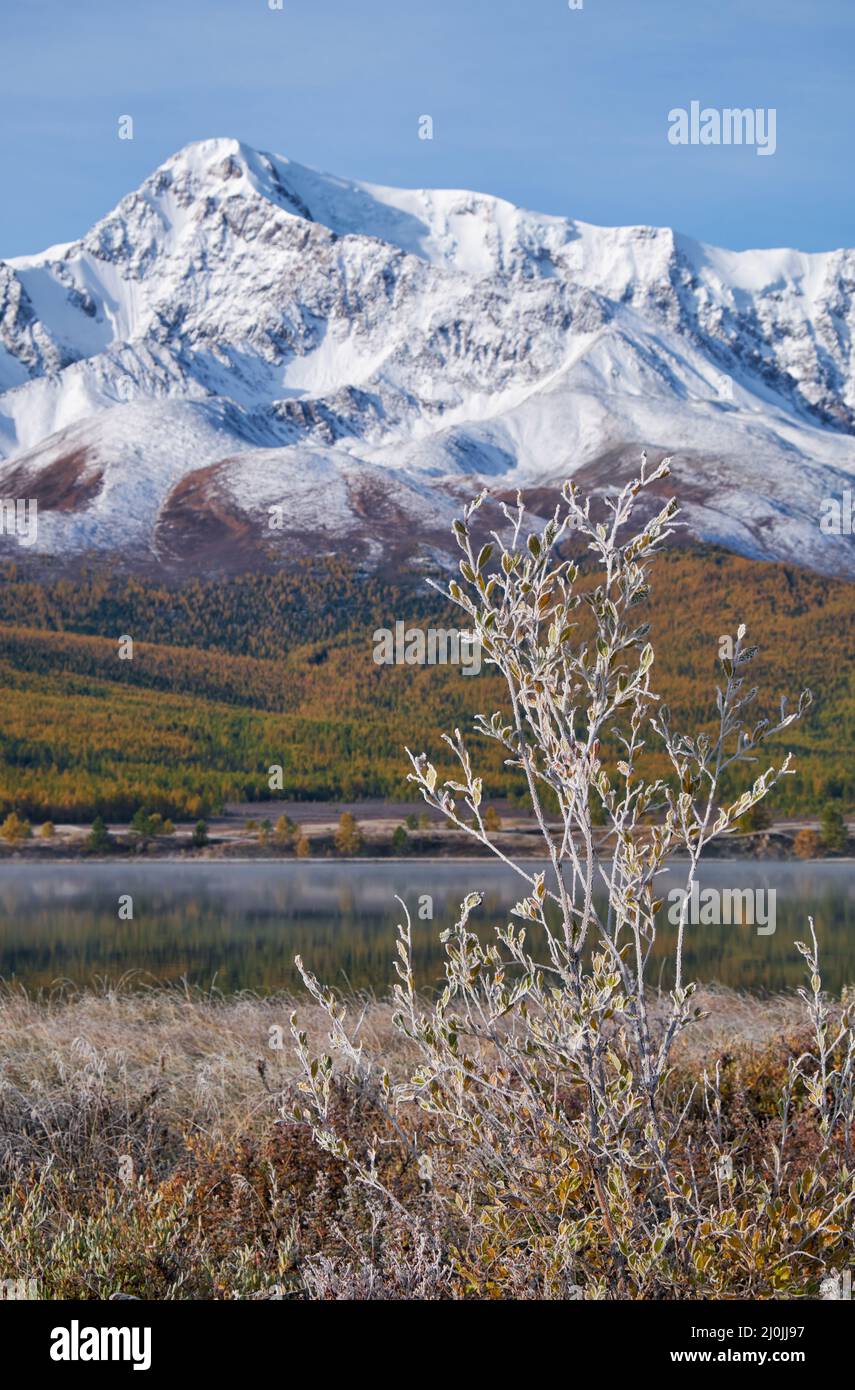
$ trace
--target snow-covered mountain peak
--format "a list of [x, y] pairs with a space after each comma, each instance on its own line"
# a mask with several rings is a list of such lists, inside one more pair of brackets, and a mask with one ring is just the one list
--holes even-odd
[[[316, 538], [378, 557], [402, 528], [413, 545], [441, 534], [460, 495], [486, 480], [497, 489], [539, 485], [578, 470], [602, 486], [644, 445], [675, 454], [677, 483], [694, 531], [744, 550], [855, 572], [850, 541], [833, 547], [817, 528], [821, 498], [851, 482], [855, 417], [855, 252], [721, 251], [661, 227], [606, 228], [532, 212], [490, 195], [459, 190], [396, 189], [340, 178], [225, 138], [192, 143], [172, 156], [77, 242], [0, 264], [0, 461], [0, 494], [25, 487], [41, 502], [40, 545], [57, 552], [96, 546], [170, 557], [189, 512], [241, 518], [224, 529], [221, 545], [264, 527], [267, 507], [287, 497], [296, 510], [288, 547]], [[327, 522], [317, 500], [318, 487], [330, 502]], [[207, 536], [206, 565], [217, 549]]]

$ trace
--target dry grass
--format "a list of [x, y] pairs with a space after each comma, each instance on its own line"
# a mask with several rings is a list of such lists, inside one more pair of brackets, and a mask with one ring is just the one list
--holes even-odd
[[[325, 1014], [313, 1003], [287, 995], [225, 997], [167, 988], [138, 991], [111, 989], [37, 997], [6, 987], [0, 990], [0, 1109], [8, 1122], [8, 1108], [56, 1105], [96, 1073], [117, 1097], [126, 1098], [129, 1114], [142, 1097], [156, 1097], [160, 1120], [178, 1134], [191, 1130], [215, 1140], [235, 1140], [267, 1124], [298, 1071], [289, 1033], [289, 1018], [296, 1008], [313, 1050], [323, 1050], [327, 1033]], [[687, 1069], [700, 1071], [734, 1049], [763, 1053], [783, 1040], [801, 1035], [805, 1026], [803, 1005], [795, 994], [760, 998], [716, 987], [699, 989], [696, 999], [706, 1015], [682, 1035], [678, 1058]], [[371, 1056], [380, 1056], [394, 1078], [398, 1080], [415, 1054], [393, 1025], [391, 1004], [365, 996], [350, 1000], [350, 1017], [360, 1019], [359, 1034]], [[0, 1153], [17, 1144], [7, 1122], [0, 1138]]]
[[738, 1049], [762, 1053], [779, 1044], [784, 1039], [802, 1036], [806, 1027], [804, 1004], [794, 992], [759, 997], [718, 986], [702, 986], [698, 990], [694, 999], [707, 1016], [693, 1023], [678, 1040], [676, 1054], [687, 1068], [700, 1070], [721, 1055]]
[[[37, 998], [7, 987], [0, 995], [0, 1279], [34, 1280], [40, 1298], [106, 1298], [115, 1290], [151, 1298], [400, 1298], [465, 1296], [473, 1287], [454, 1273], [454, 1235], [444, 1227], [409, 1155], [384, 1128], [369, 1088], [360, 1093], [342, 1086], [335, 1102], [337, 1130], [361, 1146], [377, 1144], [384, 1185], [420, 1217], [418, 1236], [315, 1145], [307, 1128], [290, 1120], [297, 1069], [288, 1028], [294, 999], [195, 995], [172, 989], [132, 992], [115, 989]], [[783, 996], [760, 1000], [716, 988], [698, 997], [708, 1016], [687, 1030], [676, 1060], [680, 1087], [723, 1062], [726, 1112], [758, 1153], [765, 1148], [771, 1095], [806, 1026], [799, 999]], [[390, 1004], [367, 998], [350, 1001], [368, 1052], [384, 1061], [394, 1079], [408, 1071], [410, 1044], [394, 1029]], [[297, 1004], [301, 1024], [316, 1052], [326, 1047], [326, 1019], [320, 1010], [301, 999]], [[477, 1296], [539, 1296], [488, 1282]]]
[[[80, 1091], [91, 1097], [96, 1080], [132, 1121], [155, 1104], [161, 1127], [179, 1136], [191, 1131], [218, 1142], [257, 1133], [276, 1117], [282, 1096], [298, 1073], [289, 1031], [289, 1018], [296, 1007], [313, 1044], [322, 1049], [326, 1035], [324, 1014], [314, 1004], [285, 995], [262, 998], [251, 995], [225, 997], [167, 988], [139, 991], [110, 989], [37, 998], [7, 987], [0, 991], [0, 1110], [3, 1121], [0, 1156], [23, 1146], [8, 1121], [15, 1112], [56, 1111]], [[381, 1052], [394, 1072], [403, 1067], [403, 1040], [393, 1027], [391, 1006], [366, 998], [351, 1001], [352, 1016], [361, 1018], [360, 1034], [372, 1052]], [[46, 1125], [31, 1132], [29, 1149], [47, 1151], [58, 1132]]]
[[[299, 1071], [290, 1042], [289, 1020], [295, 1008], [314, 1052], [324, 1051], [327, 1036], [326, 1017], [314, 1003], [287, 995], [226, 997], [167, 988], [138, 991], [112, 989], [36, 997], [7, 987], [0, 990], [0, 1162], [8, 1173], [9, 1166], [80, 1163], [111, 1170], [121, 1155], [130, 1154], [158, 1179], [171, 1169], [190, 1134], [213, 1144], [230, 1144], [262, 1135], [278, 1118]], [[734, 1051], [761, 1057], [804, 1034], [804, 1008], [795, 994], [759, 998], [720, 988], [705, 988], [696, 997], [706, 1015], [683, 1034], [676, 1058], [683, 1069], [697, 1075]], [[352, 998], [348, 1009], [369, 1055], [381, 1058], [394, 1081], [402, 1078], [415, 1052], [393, 1025], [391, 1004], [365, 996]]]

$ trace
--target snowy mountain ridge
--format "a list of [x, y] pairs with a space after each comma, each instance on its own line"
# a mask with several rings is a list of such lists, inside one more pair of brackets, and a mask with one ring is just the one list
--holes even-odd
[[[343, 180], [226, 139], [197, 142], [174, 155], [79, 241], [0, 263], [0, 495], [39, 499], [39, 551], [69, 556], [94, 547], [159, 564], [207, 567], [249, 562], [259, 543], [287, 557], [304, 549], [349, 550], [369, 560], [443, 547], [459, 501], [485, 483], [497, 493], [542, 487], [575, 473], [596, 489], [624, 476], [642, 448], [674, 454], [674, 485], [693, 533], [749, 554], [794, 560], [826, 572], [855, 574], [853, 538], [820, 531], [821, 500], [852, 487], [855, 421], [855, 252], [723, 251], [657, 227], [604, 228], [523, 210], [496, 197], [463, 191], [400, 190]], [[287, 525], [270, 532], [269, 507], [283, 506]]]

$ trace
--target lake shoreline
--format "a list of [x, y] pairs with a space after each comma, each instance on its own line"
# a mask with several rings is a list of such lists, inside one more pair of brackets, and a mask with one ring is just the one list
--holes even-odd
[[[0, 840], [0, 863], [25, 861], [35, 864], [66, 862], [256, 862], [261, 863], [326, 861], [363, 863], [374, 862], [471, 862], [498, 857], [495, 850], [459, 829], [436, 826], [406, 827], [386, 821], [358, 823], [341, 844], [338, 824], [310, 824], [280, 834], [268, 824], [212, 829], [202, 843], [194, 842], [194, 827], [180, 826], [166, 834], [141, 835], [128, 826], [106, 828], [107, 843], [90, 844], [90, 832], [80, 827], [58, 827], [47, 837], [38, 833], [17, 840]], [[701, 861], [729, 859], [759, 862], [852, 862], [855, 858], [855, 837], [850, 833], [844, 850], [819, 854], [816, 835], [810, 856], [799, 853], [798, 830], [790, 826], [727, 836], [709, 842]], [[549, 860], [539, 827], [503, 827], [489, 833], [490, 842], [508, 859]], [[596, 830], [593, 845], [599, 857], [611, 857], [615, 840], [607, 831]]]
[[[497, 863], [507, 868], [497, 856], [489, 853], [473, 855], [397, 855], [348, 857], [336, 855], [321, 855], [302, 858], [295, 855], [208, 855], [177, 851], [172, 854], [153, 855], [130, 852], [102, 856], [87, 854], [64, 856], [49, 855], [33, 856], [14, 854], [0, 857], [0, 873], [6, 864], [20, 864], [23, 860], [64, 867], [84, 865], [107, 866], [129, 863], [141, 865], [210, 865], [291, 864], [302, 866], [432, 865]], [[718, 865], [752, 863], [792, 864], [809, 868], [821, 866], [855, 864], [855, 857], [848, 855], [835, 855], [812, 859], [780, 858], [749, 854], [729, 855], [701, 856], [701, 863]], [[670, 867], [689, 866], [691, 862], [687, 855], [670, 856], [663, 862]], [[548, 856], [528, 853], [518, 859], [522, 863], [549, 863]]]

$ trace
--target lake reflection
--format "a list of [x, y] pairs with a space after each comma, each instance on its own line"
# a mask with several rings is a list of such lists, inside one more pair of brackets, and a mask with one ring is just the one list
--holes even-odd
[[[443, 977], [439, 930], [453, 923], [461, 899], [471, 890], [484, 891], [484, 904], [476, 916], [486, 932], [506, 922], [508, 908], [518, 899], [523, 882], [502, 865], [486, 862], [457, 863], [413, 861], [402, 863], [279, 862], [275, 863], [182, 862], [0, 866], [0, 976], [38, 989], [66, 979], [79, 986], [133, 974], [132, 984], [182, 980], [228, 992], [244, 989], [267, 993], [300, 984], [292, 960], [297, 953], [323, 981], [386, 993], [393, 978], [395, 927], [401, 913], [394, 894], [406, 899], [412, 912], [418, 983], [430, 987]], [[826, 988], [836, 990], [855, 979], [855, 874], [851, 863], [774, 864], [715, 860], [702, 867], [700, 886], [776, 889], [776, 932], [763, 937], [751, 926], [689, 927], [684, 975], [749, 990], [778, 990], [803, 984], [802, 964], [793, 942], [806, 937], [808, 913], [816, 918]], [[663, 917], [650, 980], [670, 984], [669, 954], [676, 933]], [[118, 899], [125, 894], [133, 896], [133, 921], [118, 920]], [[660, 898], [682, 881], [677, 869], [661, 878]], [[433, 920], [420, 920], [417, 914], [421, 896], [432, 897]]]

